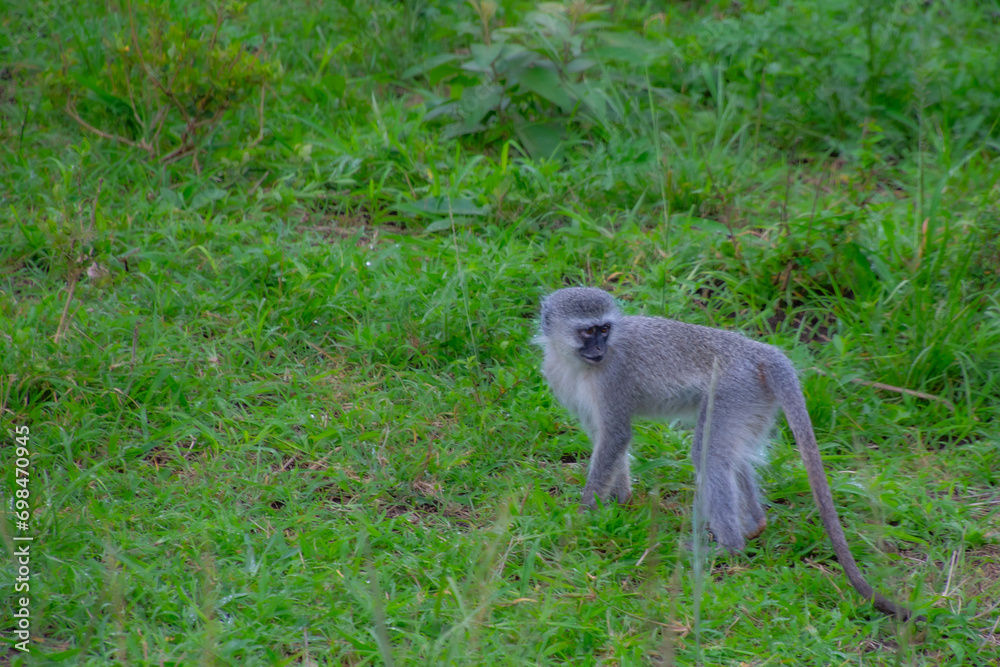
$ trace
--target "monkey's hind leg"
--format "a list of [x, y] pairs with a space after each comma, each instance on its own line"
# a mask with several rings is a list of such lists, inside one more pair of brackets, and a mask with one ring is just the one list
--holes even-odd
[[746, 541], [756, 538], [765, 530], [767, 523], [766, 516], [760, 500], [757, 481], [757, 476], [752, 464], [747, 461], [741, 461], [741, 465], [736, 469], [736, 477], [740, 494], [740, 515], [743, 519], [743, 534]]
[[765, 515], [759, 502], [753, 465], [756, 449], [755, 444], [760, 436], [745, 424], [751, 415], [732, 407], [739, 401], [727, 400], [726, 394], [720, 391], [715, 397], [714, 412], [708, 435], [708, 442], [704, 443], [707, 406], [702, 406], [695, 432], [692, 450], [698, 481], [701, 506], [708, 520], [709, 528], [717, 541], [730, 552], [743, 551], [746, 538], [756, 536], [766, 525]]

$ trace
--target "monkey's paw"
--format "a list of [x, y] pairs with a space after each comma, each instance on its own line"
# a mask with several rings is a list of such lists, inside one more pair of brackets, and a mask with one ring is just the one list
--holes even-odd
[[755, 529], [745, 535], [745, 539], [750, 540], [755, 538], [762, 534], [768, 524], [766, 518], [763, 518]]

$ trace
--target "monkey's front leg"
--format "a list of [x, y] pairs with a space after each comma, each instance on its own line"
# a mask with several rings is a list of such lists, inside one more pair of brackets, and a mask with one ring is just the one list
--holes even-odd
[[596, 429], [593, 438], [594, 446], [587, 481], [583, 491], [582, 504], [592, 509], [596, 506], [597, 497], [604, 501], [612, 498], [622, 505], [631, 499], [631, 493], [628, 460], [628, 452], [631, 436], [631, 423]]

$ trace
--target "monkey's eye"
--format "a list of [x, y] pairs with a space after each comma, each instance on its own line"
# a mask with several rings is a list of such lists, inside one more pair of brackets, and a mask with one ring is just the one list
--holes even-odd
[[588, 336], [593, 336], [596, 330], [595, 326], [591, 326], [583, 330], [583, 333]]
[[606, 335], [609, 331], [610, 327], [607, 323], [600, 328], [601, 333]]

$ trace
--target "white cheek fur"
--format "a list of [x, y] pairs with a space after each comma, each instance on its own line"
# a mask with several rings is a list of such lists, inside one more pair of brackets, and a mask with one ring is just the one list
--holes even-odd
[[581, 359], [575, 348], [565, 347], [553, 350], [551, 345], [546, 345], [543, 371], [546, 379], [557, 399], [579, 417], [592, 438], [597, 438], [600, 427], [598, 414], [592, 413], [592, 406], [598, 405], [595, 380], [592, 371], [594, 367]]

